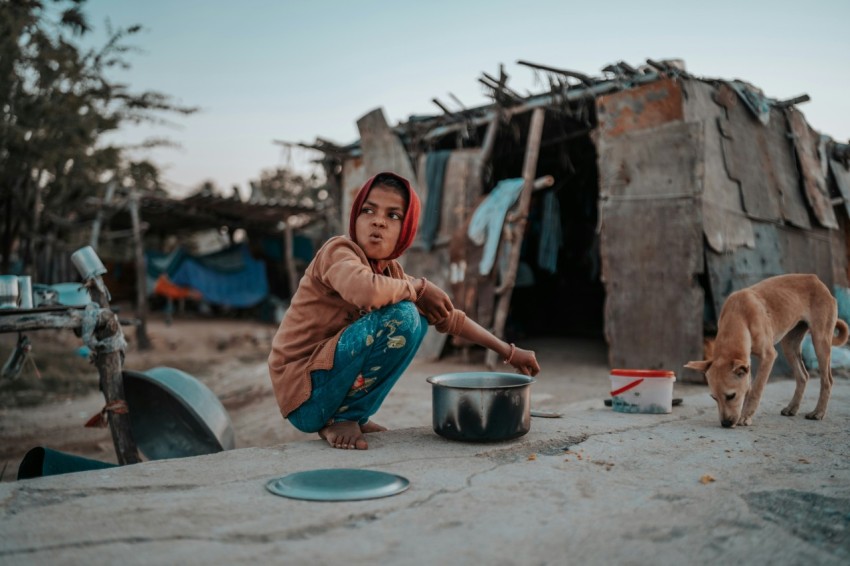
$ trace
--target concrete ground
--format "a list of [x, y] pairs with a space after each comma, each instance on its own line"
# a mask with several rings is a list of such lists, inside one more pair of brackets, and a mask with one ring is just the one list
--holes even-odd
[[[132, 466], [0, 484], [0, 564], [70, 563], [75, 564], [225, 564], [254, 562], [296, 564], [472, 564], [719, 564], [850, 564], [850, 380], [837, 378], [826, 421], [808, 421], [801, 415], [813, 408], [819, 383], [811, 382], [798, 417], [779, 416], [792, 393], [793, 382], [776, 378], [769, 383], [753, 426], [729, 430], [719, 427], [716, 409], [704, 387], [678, 385], [674, 395], [685, 399], [670, 415], [620, 414], [602, 405], [609, 387], [598, 354], [588, 351], [588, 365], [572, 376], [544, 372], [532, 389], [532, 408], [560, 411], [563, 418], [533, 418], [531, 432], [513, 441], [488, 444], [462, 443], [441, 438], [421, 422], [430, 416], [430, 399], [421, 375], [406, 378], [407, 389], [392, 393], [380, 415], [386, 425], [414, 418], [415, 425], [371, 435], [369, 451], [335, 451], [319, 440], [298, 440], [275, 446], [244, 448], [202, 457], [149, 462]], [[266, 482], [297, 471], [342, 467], [386, 471], [409, 479], [410, 489], [386, 498], [352, 502], [310, 502], [281, 497], [266, 491]], [[585, 399], [564, 398], [565, 389], [584, 390]], [[564, 387], [564, 379], [579, 383], [582, 371], [588, 374], [583, 386]], [[412, 372], [433, 372], [435, 367], [418, 365]]]

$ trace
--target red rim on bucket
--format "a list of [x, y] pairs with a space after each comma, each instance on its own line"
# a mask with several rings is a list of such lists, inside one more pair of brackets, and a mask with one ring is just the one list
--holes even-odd
[[651, 370], [629, 369], [612, 369], [609, 374], [611, 375], [623, 377], [648, 378], [668, 378], [675, 377], [675, 372], [666, 370]]
[[[673, 384], [676, 380], [675, 371], [665, 370], [641, 369], [627, 369], [619, 368], [610, 370], [612, 406], [615, 411], [629, 413], [670, 413], [672, 408], [672, 392]], [[636, 389], [643, 384], [643, 389]]]

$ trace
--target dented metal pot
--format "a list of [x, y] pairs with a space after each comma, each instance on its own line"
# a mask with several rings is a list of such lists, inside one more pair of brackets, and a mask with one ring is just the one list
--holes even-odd
[[521, 436], [530, 431], [530, 386], [535, 380], [528, 376], [509, 373], [477, 372], [467, 372], [437, 375], [426, 379], [432, 386], [432, 410], [434, 431], [447, 439], [478, 442], [510, 440]]

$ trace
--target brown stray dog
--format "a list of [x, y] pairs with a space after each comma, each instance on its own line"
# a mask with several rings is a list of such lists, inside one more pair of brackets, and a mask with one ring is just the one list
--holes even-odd
[[[705, 373], [712, 397], [716, 400], [722, 427], [750, 426], [777, 355], [774, 345], [779, 342], [796, 381], [796, 387], [790, 403], [780, 413], [790, 417], [797, 413], [809, 376], [802, 360], [801, 345], [806, 332], [810, 330], [819, 368], [820, 392], [815, 410], [805, 415], [807, 419], [821, 420], [825, 416], [833, 382], [831, 367], [831, 345], [843, 345], [848, 340], [848, 325], [837, 317], [837, 304], [829, 290], [815, 275], [791, 274], [772, 277], [730, 295], [721, 309], [712, 359], [687, 363], [684, 367]], [[750, 380], [750, 355], [760, 359], [758, 372], [754, 380]]]

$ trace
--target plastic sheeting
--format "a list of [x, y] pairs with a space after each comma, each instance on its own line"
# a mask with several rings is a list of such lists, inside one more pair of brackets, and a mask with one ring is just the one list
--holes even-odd
[[148, 256], [148, 275], [157, 277], [164, 272], [173, 284], [198, 291], [204, 301], [213, 304], [241, 308], [251, 307], [261, 302], [269, 293], [265, 264], [253, 258], [246, 245], [242, 244], [202, 256], [191, 256], [182, 249], [167, 256]]

